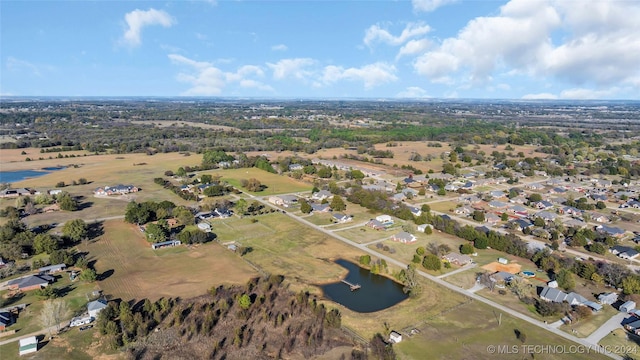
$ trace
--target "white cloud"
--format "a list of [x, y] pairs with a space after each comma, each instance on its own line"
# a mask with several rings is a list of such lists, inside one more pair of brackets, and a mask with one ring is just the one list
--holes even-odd
[[185, 70], [180, 72], [176, 77], [178, 81], [190, 84], [192, 86], [182, 95], [220, 95], [226, 87], [236, 84], [243, 88], [253, 88], [264, 91], [273, 91], [273, 88], [254, 78], [260, 78], [264, 76], [264, 70], [258, 66], [252, 65], [246, 65], [239, 68], [234, 72], [226, 72], [216, 67], [210, 62], [195, 61], [184, 56], [176, 54], [169, 54], [168, 57], [174, 64], [186, 66]]
[[412, 0], [413, 9], [417, 12], [429, 12], [433, 11], [438, 8], [445, 5], [456, 2], [458, 0]]
[[403, 91], [397, 94], [396, 97], [401, 98], [430, 98], [430, 97], [425, 90], [419, 87], [408, 87]]
[[277, 44], [279, 45], [273, 45], [271, 48], [272, 51], [284, 51], [288, 50], [288, 47], [286, 45], [282, 44]]
[[558, 97], [559, 96], [549, 93], [538, 93], [536, 94], [529, 94], [522, 96], [523, 101], [524, 100], [548, 100], [557, 99]]
[[338, 66], [331, 65], [326, 67], [323, 72], [322, 81], [325, 84], [331, 84], [341, 80], [358, 81], [362, 81], [366, 90], [382, 84], [395, 81], [399, 78], [395, 75], [396, 69], [393, 65], [379, 62], [377, 63], [371, 64], [358, 68], [345, 68]]
[[160, 25], [166, 28], [175, 24], [176, 22], [168, 13], [163, 10], [158, 10], [151, 8], [146, 11], [138, 9], [125, 14], [125, 21], [127, 25], [127, 29], [126, 29], [122, 39], [123, 43], [132, 47], [140, 46], [141, 42], [141, 32], [144, 27], [154, 25]]
[[409, 56], [417, 54], [422, 53], [428, 49], [431, 43], [428, 39], [421, 39], [419, 40], [412, 40], [408, 41], [405, 45], [401, 47], [396, 57], [398, 59], [403, 56]]
[[553, 79], [568, 83], [582, 90], [592, 87], [597, 91], [590, 94], [571, 90], [567, 94], [581, 98], [596, 95], [606, 96], [612, 87], [627, 85], [638, 91], [640, 87], [637, 80], [640, 76], [640, 22], [640, 2], [607, 0], [580, 2], [579, 6], [572, 0], [512, 0], [500, 7], [498, 15], [474, 18], [454, 37], [444, 39], [437, 45], [423, 51], [414, 62], [414, 70], [431, 81], [440, 83], [451, 81], [458, 85], [463, 81], [475, 86], [486, 84], [498, 73], [524, 76], [535, 79]]
[[378, 24], [370, 26], [365, 32], [365, 36], [363, 41], [367, 46], [371, 47], [373, 43], [379, 42], [395, 46], [403, 45], [409, 39], [427, 34], [431, 29], [428, 25], [421, 22], [416, 23], [408, 23], [405, 28], [399, 36], [392, 35], [388, 30], [383, 28]]
[[267, 66], [272, 69], [274, 78], [278, 80], [289, 78], [294, 78], [300, 80], [307, 80], [312, 76], [313, 70], [309, 68], [317, 63], [315, 60], [308, 58], [293, 58], [291, 59], [283, 59], [274, 64], [275, 63], [267, 63]]

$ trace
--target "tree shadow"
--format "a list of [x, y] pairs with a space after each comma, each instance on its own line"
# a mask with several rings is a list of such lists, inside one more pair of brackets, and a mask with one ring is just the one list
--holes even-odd
[[89, 239], [94, 239], [103, 235], [104, 235], [104, 229], [103, 222], [101, 221], [96, 221], [98, 222], [89, 223], [87, 226], [87, 235]]
[[97, 280], [100, 281], [106, 280], [108, 278], [113, 275], [115, 271], [113, 269], [109, 269], [102, 273], [97, 276]]
[[79, 211], [92, 207], [94, 203], [90, 201], [86, 202], [79, 202], [77, 206], [77, 211]]
[[64, 297], [70, 293], [75, 289], [75, 287], [71, 285], [67, 285], [65, 286], [57, 289], [56, 294], [57, 292], [58, 297]]

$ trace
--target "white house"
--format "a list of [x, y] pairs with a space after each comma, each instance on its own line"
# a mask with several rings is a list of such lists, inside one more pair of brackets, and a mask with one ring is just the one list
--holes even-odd
[[84, 325], [88, 324], [92, 322], [94, 318], [91, 318], [93, 317], [86, 315], [88, 316], [84, 316], [72, 318], [72, 319], [69, 326], [71, 327], [75, 327]]
[[105, 300], [100, 299], [95, 301], [90, 302], [87, 304], [87, 308], [89, 316], [95, 319], [102, 310], [107, 307], [107, 301]]
[[381, 216], [377, 216], [375, 219], [381, 223], [385, 226], [388, 226], [393, 224], [394, 222], [391, 216], [387, 215], [379, 215]]

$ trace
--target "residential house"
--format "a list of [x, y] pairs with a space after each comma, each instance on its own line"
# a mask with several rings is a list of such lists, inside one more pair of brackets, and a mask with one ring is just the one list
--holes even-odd
[[549, 209], [553, 207], [553, 203], [550, 202], [545, 200], [541, 200], [543, 201], [539, 201], [532, 204], [532, 206], [540, 210], [544, 210]]
[[55, 281], [55, 277], [48, 275], [29, 275], [21, 278], [8, 281], [7, 285], [10, 289], [23, 291], [27, 291], [39, 289], [46, 287], [51, 283]]
[[151, 248], [154, 250], [167, 247], [172, 247], [176, 246], [181, 245], [181, 241], [177, 240], [170, 240], [168, 241], [160, 242], [151, 244]]
[[107, 307], [107, 301], [103, 299], [98, 299], [87, 304], [87, 308], [89, 316], [95, 319], [97, 319], [99, 313]]
[[7, 327], [14, 323], [14, 319], [13, 315], [9, 312], [5, 311], [1, 311], [3, 312], [0, 312], [0, 331], [5, 331]]
[[586, 301], [581, 305], [589, 307], [593, 312], [597, 312], [601, 310], [602, 310], [603, 306], [602, 305], [592, 301]]
[[615, 255], [623, 259], [633, 259], [639, 256], [640, 254], [636, 250], [630, 247], [625, 246], [615, 245], [609, 249], [610, 252]]
[[222, 219], [224, 219], [229, 217], [232, 215], [232, 211], [226, 208], [215, 208], [213, 212], [219, 217]]
[[598, 301], [602, 304], [606, 304], [611, 305], [618, 301], [618, 294], [613, 292], [609, 292], [611, 293], [603, 293], [598, 296]]
[[493, 191], [492, 190], [489, 194], [494, 198], [501, 198], [506, 197], [507, 194], [503, 191], [497, 190]]
[[526, 228], [532, 227], [533, 223], [525, 219], [515, 219], [508, 222], [511, 224], [516, 231], [522, 231]]
[[48, 194], [53, 196], [56, 195], [60, 194], [64, 191], [61, 189], [50, 189], [52, 190], [48, 190]]
[[632, 321], [625, 324], [624, 323], [624, 328], [632, 333], [637, 335], [640, 334], [640, 320], [635, 320], [637, 321]]
[[489, 207], [497, 209], [505, 209], [509, 207], [510, 206], [506, 203], [501, 201], [495, 200], [493, 200], [488, 203], [488, 205]]
[[113, 186], [108, 186], [100, 187], [94, 190], [94, 194], [98, 196], [121, 195], [138, 192], [139, 188], [135, 186], [131, 185], [124, 185], [121, 184]]
[[581, 305], [588, 301], [587, 300], [587, 299], [582, 296], [581, 295], [574, 292], [568, 293], [564, 301], [573, 306], [576, 305]]
[[7, 198], [23, 196], [28, 196], [32, 194], [32, 190], [25, 188], [17, 188], [15, 189], [9, 188], [0, 191], [0, 198]]
[[85, 315], [83, 316], [75, 317], [71, 319], [69, 326], [71, 327], [75, 327], [85, 325], [90, 323], [94, 320], [91, 316]]
[[459, 215], [463, 215], [467, 216], [471, 214], [475, 211], [471, 206], [466, 205], [464, 206], [455, 208], [454, 211], [455, 214]]
[[338, 213], [334, 213], [332, 216], [334, 220], [338, 222], [339, 223], [346, 223], [352, 221], [353, 219], [352, 217], [344, 214]]
[[489, 213], [485, 215], [485, 222], [492, 224], [494, 224], [494, 225], [500, 222], [501, 221], [501, 217], [493, 213]]
[[320, 191], [313, 193], [312, 197], [311, 197], [313, 200], [320, 201], [327, 199], [328, 200], [332, 198], [333, 196], [334, 195], [330, 192], [326, 190], [320, 190]]
[[442, 258], [450, 263], [455, 264], [461, 266], [463, 266], [472, 262], [472, 258], [467, 255], [451, 252], [451, 253], [444, 255]]
[[380, 215], [375, 218], [375, 220], [376, 220], [383, 224], [383, 226], [388, 227], [393, 225], [394, 223], [394, 221], [391, 216], [387, 215]]
[[417, 241], [416, 237], [414, 235], [404, 231], [401, 232], [396, 234], [391, 237], [392, 242], [393, 241], [398, 242], [406, 244], [413, 243]]
[[398, 194], [394, 194], [391, 196], [391, 200], [395, 202], [400, 202], [405, 200], [406, 199], [406, 195], [403, 193], [396, 193]]
[[298, 203], [298, 198], [294, 195], [280, 195], [276, 196], [270, 196], [268, 200], [271, 203], [278, 206], [289, 207], [294, 205]]
[[591, 212], [590, 214], [591, 220], [601, 223], [606, 223], [610, 222], [610, 219], [606, 216], [602, 214], [595, 212]]
[[408, 208], [414, 216], [420, 216], [422, 214], [422, 210], [419, 208], [411, 206], [407, 206]]
[[548, 286], [543, 288], [542, 292], [540, 294], [540, 298], [543, 300], [551, 302], [562, 302], [566, 299], [567, 294], [560, 290], [556, 288], [548, 287]]
[[619, 238], [623, 236], [625, 232], [625, 230], [616, 227], [612, 227], [604, 225], [599, 225], [595, 227], [596, 231], [604, 234]]
[[303, 165], [299, 164], [290, 164], [288, 167], [289, 171], [295, 171], [302, 170], [304, 168]]
[[551, 222], [555, 220], [558, 216], [558, 215], [552, 212], [548, 211], [540, 211], [535, 214], [534, 217], [535, 218], [539, 217], [540, 218], [546, 222]]
[[313, 212], [321, 213], [325, 213], [330, 211], [330, 205], [328, 204], [323, 204], [311, 203], [310, 205], [312, 209]]
[[368, 222], [367, 222], [366, 226], [370, 227], [376, 230], [385, 230], [386, 228], [384, 224], [379, 221], [375, 219], [372, 219]]
[[415, 198], [420, 193], [416, 190], [411, 188], [406, 188], [402, 190], [402, 193], [408, 198]]

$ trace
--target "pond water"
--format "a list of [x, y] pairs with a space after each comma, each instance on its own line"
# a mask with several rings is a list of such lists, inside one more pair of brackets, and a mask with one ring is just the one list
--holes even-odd
[[331, 283], [321, 286], [325, 296], [331, 300], [336, 302], [354, 311], [361, 313], [367, 313], [379, 311], [390, 307], [408, 298], [408, 295], [403, 292], [403, 285], [383, 276], [373, 274], [368, 270], [362, 268], [355, 264], [345, 260], [339, 259], [334, 262], [350, 271], [344, 279], [350, 283], [360, 285], [359, 289], [351, 291], [350, 286], [342, 282]]
[[26, 179], [31, 178], [42, 176], [48, 174], [52, 171], [64, 169], [64, 167], [47, 167], [40, 170], [31, 170], [9, 171], [0, 171], [0, 183], [12, 183], [21, 181]]

